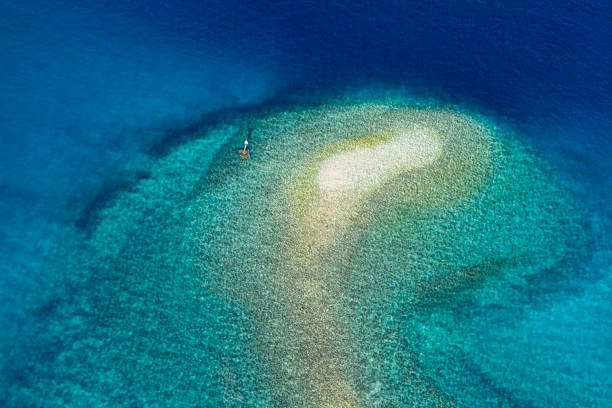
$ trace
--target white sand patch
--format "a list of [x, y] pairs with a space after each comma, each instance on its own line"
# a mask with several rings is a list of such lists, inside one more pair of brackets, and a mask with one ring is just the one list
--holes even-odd
[[316, 181], [319, 191], [318, 199], [305, 220], [303, 236], [308, 237], [308, 250], [317, 256], [324, 256], [336, 243], [346, 230], [358, 217], [358, 202], [386, 181], [391, 179], [404, 171], [419, 168], [434, 162], [441, 152], [441, 143], [435, 134], [425, 129], [416, 129], [399, 132], [389, 140], [372, 147], [356, 147], [351, 150], [338, 153], [323, 160], [319, 167]]
[[346, 193], [357, 194], [369, 192], [385, 180], [402, 171], [424, 166], [434, 161], [441, 150], [440, 141], [427, 130], [419, 129], [411, 131], [405, 131], [400, 133], [387, 142], [374, 147], [357, 147], [352, 150], [338, 153], [322, 161], [317, 176], [317, 184], [322, 194], [328, 198], [335, 198]]

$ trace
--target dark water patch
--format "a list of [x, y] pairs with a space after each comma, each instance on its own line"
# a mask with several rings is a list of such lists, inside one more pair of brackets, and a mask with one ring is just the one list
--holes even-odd
[[122, 192], [133, 190], [134, 186], [143, 180], [151, 177], [150, 173], [146, 171], [139, 171], [129, 173], [115, 180], [106, 182], [90, 201], [87, 203], [74, 223], [74, 226], [79, 230], [89, 236], [94, 228], [100, 220], [99, 212], [111, 204]]
[[[549, 267], [533, 271], [525, 276], [526, 284], [523, 289], [523, 293], [526, 298], [525, 303], [535, 307], [544, 303], [554, 295], [572, 299], [580, 297], [585, 289], [584, 283], [592, 283], [606, 278], [607, 272], [603, 266], [611, 261], [607, 245], [608, 240], [607, 233], [610, 229], [609, 224], [598, 225], [598, 220], [591, 218], [588, 214], [584, 214], [573, 226], [572, 232], [568, 234], [565, 240], [567, 251], [559, 260]], [[607, 219], [600, 219], [599, 222], [605, 223]], [[602, 255], [602, 259], [597, 257]]]
[[543, 269], [534, 274], [527, 275], [525, 278], [526, 284], [524, 290], [524, 295], [530, 307], [545, 306], [547, 302], [551, 300], [553, 296], [563, 296], [569, 298], [577, 298], [583, 293], [585, 289], [581, 283], [595, 282], [605, 278], [606, 272], [596, 266], [592, 265], [591, 256], [587, 255], [578, 258], [573, 254], [564, 257], [558, 262], [551, 267]]
[[31, 310], [33, 316], [39, 319], [42, 318], [46, 318], [52, 315], [60, 306], [63, 301], [61, 295], [55, 294], [46, 299], [42, 304], [38, 305]]
[[500, 384], [491, 374], [485, 372], [467, 356], [460, 354], [457, 360], [460, 364], [456, 369], [459, 371], [454, 374], [455, 378], [462, 378], [471, 380], [475, 389], [486, 394], [480, 400], [481, 403], [485, 403], [490, 406], [514, 408], [535, 408], [539, 406], [528, 400], [521, 398], [509, 389]]
[[483, 287], [488, 279], [499, 277], [503, 272], [505, 267], [518, 264], [519, 260], [510, 258], [500, 259], [492, 258], [478, 264], [461, 268], [457, 271], [443, 276], [434, 278], [417, 284], [416, 297], [417, 306], [420, 310], [432, 312], [434, 307], [446, 306], [457, 303], [456, 297], [462, 293]]

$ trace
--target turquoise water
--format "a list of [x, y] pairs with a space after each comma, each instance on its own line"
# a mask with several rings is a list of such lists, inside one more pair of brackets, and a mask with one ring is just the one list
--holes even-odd
[[[150, 1], [134, 4], [85, 1], [74, 4], [31, 1], [1, 5], [0, 143], [0, 403], [4, 406], [258, 406], [432, 406], [585, 407], [610, 405], [611, 284], [610, 143], [610, 7], [604, 4], [525, 5], [520, 2], [419, 4], [339, 2], [329, 5], [318, 2], [228, 2]], [[318, 169], [341, 157], [353, 157], [345, 174], [365, 182], [330, 197], [317, 195]], [[399, 137], [408, 137], [418, 148], [397, 155], [387, 149]], [[383, 151], [392, 166], [349, 167]], [[252, 160], [239, 161], [236, 150], [249, 138]], [[426, 164], [408, 159], [418, 153]]]
[[[44, 326], [35, 328], [37, 341], [30, 360], [14, 361], [8, 405], [48, 405], [257, 406], [487, 406], [564, 405], [604, 405], [609, 384], [574, 369], [575, 358], [554, 333], [534, 321], [550, 318], [563, 328], [566, 312], [586, 313], [569, 304], [551, 314], [547, 312], [557, 297], [566, 297], [550, 283], [566, 288], [585, 256], [578, 249], [587, 240], [575, 194], [563, 187], [545, 161], [507, 130], [480, 115], [449, 106], [420, 103], [400, 92], [395, 95], [348, 95], [313, 105], [296, 104], [233, 115], [213, 126], [204, 126], [150, 159], [139, 178], [90, 211], [91, 222], [81, 224], [79, 237], [61, 258], [64, 280], [54, 297], [36, 313], [48, 315]], [[398, 173], [358, 202], [351, 223], [335, 225], [343, 231], [318, 255], [305, 247], [316, 223], [313, 172], [322, 160], [363, 140], [376, 145], [388, 129], [416, 128], [428, 128], [442, 143], [441, 156], [425, 167]], [[563, 363], [573, 382], [589, 387], [589, 393], [563, 391], [567, 380], [554, 380]], [[250, 135], [252, 160], [242, 162], [235, 153], [246, 135]], [[532, 344], [533, 336], [548, 335], [556, 352], [550, 353], [547, 342]]]

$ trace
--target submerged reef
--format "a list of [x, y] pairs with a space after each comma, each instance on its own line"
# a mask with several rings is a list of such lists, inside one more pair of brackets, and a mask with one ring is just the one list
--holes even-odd
[[[72, 258], [74, 295], [61, 312], [71, 324], [56, 329], [70, 332], [75, 340], [57, 351], [52, 364], [63, 367], [64, 382], [74, 387], [47, 396], [56, 405], [75, 401], [153, 401], [163, 398], [174, 406], [384, 407], [466, 405], [485, 397], [499, 407], [512, 405], [510, 399], [481, 390], [462, 395], [447, 386], [444, 376], [427, 368], [427, 317], [445, 307], [476, 307], [492, 301], [511, 301], [517, 289], [528, 284], [529, 277], [547, 270], [566, 255], [568, 238], [577, 235], [571, 202], [539, 159], [511, 135], [478, 116], [451, 108], [417, 105], [397, 99], [364, 100], [348, 99], [313, 106], [299, 105], [258, 112], [204, 128], [152, 161], [148, 175], [100, 210], [78, 254]], [[40, 382], [31, 394], [33, 406], [41, 402], [37, 391], [54, 388], [50, 369], [36, 368]], [[249, 133], [252, 160], [240, 160], [236, 152]]]
[[[202, 214], [193, 218], [200, 233], [196, 246], [207, 269], [209, 284], [240, 304], [253, 320], [254, 348], [271, 373], [271, 387], [280, 406], [360, 407], [394, 403], [398, 406], [454, 406], [454, 397], [436, 386], [418, 367], [418, 361], [410, 356], [410, 339], [390, 339], [384, 332], [383, 309], [401, 304], [414, 311], [465, 286], [474, 286], [508, 266], [527, 265], [535, 261], [543, 268], [563, 252], [563, 235], [559, 223], [563, 216], [556, 191], [528, 151], [483, 123], [461, 112], [437, 108], [418, 108], [391, 103], [362, 103], [321, 106], [271, 114], [254, 120], [257, 138], [253, 162], [230, 170], [221, 164], [232, 159], [221, 156], [205, 183], [206, 187], [197, 202]], [[381, 322], [363, 322], [367, 315], [379, 314]], [[406, 353], [402, 363], [394, 360], [398, 354]]]

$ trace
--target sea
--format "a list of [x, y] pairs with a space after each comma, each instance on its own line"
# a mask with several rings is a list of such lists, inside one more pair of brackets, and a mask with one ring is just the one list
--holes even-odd
[[[386, 387], [384, 374], [358, 388], [363, 406], [612, 407], [612, 63], [612, 3], [604, 1], [440, 1], [350, 0], [327, 1], [145, 0], [137, 2], [76, 0], [0, 2], [0, 350], [0, 405], [8, 407], [245, 407], [291, 407], [274, 387], [282, 387], [266, 365], [249, 310], [229, 294], [206, 285], [207, 262], [160, 256], [178, 247], [194, 227], [178, 228], [183, 214], [170, 211], [177, 221], [156, 229], [154, 219], [168, 202], [159, 202], [138, 219], [146, 185], [161, 176], [152, 169], [178, 149], [199, 138], [204, 129], [215, 129], [241, 117], [306, 105], [328, 104], [347, 95], [367, 100], [390, 93], [421, 102], [449, 106], [484, 117], [533, 151], [573, 202], [576, 233], [562, 238], [570, 254], [559, 262], [548, 264], [533, 278], [510, 282], [521, 287], [520, 296], [502, 297], [491, 305], [486, 299], [441, 306], [417, 319], [410, 313], [394, 312], [393, 324], [408, 345], [411, 364], [419, 367], [419, 379], [445, 395], [444, 403], [423, 393], [413, 399], [397, 398], [397, 393], [410, 392], [410, 375], [388, 381], [404, 387]], [[188, 172], [223, 166], [224, 150], [242, 148], [242, 141], [206, 131], [206, 150]], [[107, 228], [121, 224], [139, 243], [120, 243]], [[197, 279], [188, 272], [199, 261], [205, 263]], [[175, 182], [176, 195], [188, 194], [182, 183]], [[148, 227], [130, 229], [130, 219]], [[213, 189], [202, 180], [199, 189]], [[291, 147], [308, 151], [308, 144]], [[492, 296], [486, 289], [476, 296]], [[256, 159], [257, 140], [251, 143]], [[466, 314], [460, 307], [476, 308]]]

